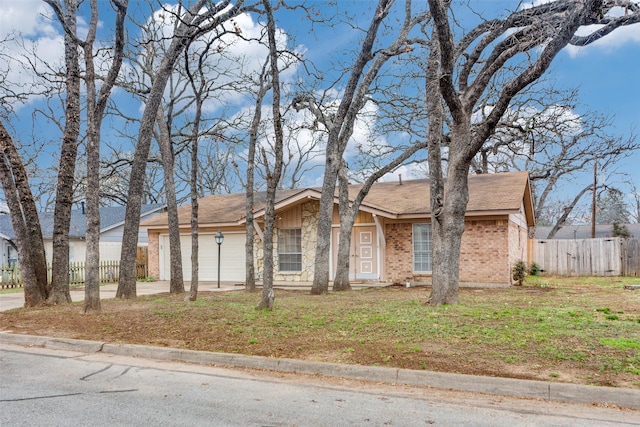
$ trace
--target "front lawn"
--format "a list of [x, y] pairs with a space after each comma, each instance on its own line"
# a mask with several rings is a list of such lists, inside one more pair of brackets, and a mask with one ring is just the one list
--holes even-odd
[[460, 289], [460, 305], [432, 307], [423, 304], [429, 293], [429, 288], [391, 287], [315, 296], [305, 291], [276, 290], [275, 308], [272, 312], [254, 310], [261, 295], [247, 292], [200, 293], [197, 302], [184, 302], [182, 297], [163, 294], [137, 298], [131, 301], [105, 300], [100, 315], [82, 315], [78, 303], [70, 306], [15, 310], [0, 313], [0, 330], [20, 333], [191, 349], [353, 364], [371, 365], [623, 387], [640, 388], [640, 290], [624, 290], [623, 285], [640, 285], [639, 278], [574, 278], [530, 277], [523, 286], [504, 289]]

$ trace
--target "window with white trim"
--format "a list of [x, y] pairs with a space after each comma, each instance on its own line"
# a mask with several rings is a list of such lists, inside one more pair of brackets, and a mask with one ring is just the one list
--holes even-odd
[[430, 223], [413, 223], [413, 270], [417, 273], [428, 273], [432, 272], [432, 229]]
[[278, 229], [278, 252], [279, 270], [280, 272], [291, 271], [302, 271], [302, 258], [301, 235], [301, 228], [293, 228], [289, 229]]

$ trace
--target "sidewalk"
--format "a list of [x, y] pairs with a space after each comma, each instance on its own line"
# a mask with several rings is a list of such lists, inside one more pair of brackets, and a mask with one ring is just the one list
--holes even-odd
[[[169, 281], [156, 281], [154, 282], [137, 282], [136, 287], [136, 292], [137, 296], [148, 295], [169, 292]], [[0, 311], [10, 310], [11, 309], [20, 308], [24, 306], [24, 293], [22, 291], [13, 293], [0, 294]], [[244, 289], [242, 285], [238, 286], [235, 282], [220, 282], [220, 288], [217, 287], [217, 282], [200, 282], [198, 286], [198, 291], [214, 292], [221, 291], [228, 291]], [[100, 296], [101, 300], [108, 299], [116, 298], [117, 284], [108, 284], [100, 286]], [[72, 302], [80, 302], [84, 300], [84, 287], [70, 291]], [[189, 293], [190, 283], [185, 281], [185, 291]]]
[[[157, 294], [169, 292], [169, 281], [139, 282], [136, 285], [136, 292], [137, 296]], [[198, 283], [198, 292], [214, 292], [240, 290], [244, 290], [244, 284], [236, 282], [220, 282], [220, 289], [217, 282], [207, 281]], [[24, 295], [22, 291], [12, 293], [0, 294], [0, 311], [24, 307]], [[311, 290], [311, 282], [276, 282], [273, 286], [277, 289]], [[115, 298], [118, 285], [114, 283], [100, 286], [100, 296], [102, 300]], [[72, 302], [80, 302], [84, 300], [84, 287], [70, 291]], [[351, 283], [352, 289], [358, 289], [366, 287], [388, 286], [382, 283], [356, 283]], [[190, 286], [190, 282], [185, 282], [185, 291], [189, 292]], [[256, 286], [260, 288], [262, 284], [261, 282], [256, 282]]]

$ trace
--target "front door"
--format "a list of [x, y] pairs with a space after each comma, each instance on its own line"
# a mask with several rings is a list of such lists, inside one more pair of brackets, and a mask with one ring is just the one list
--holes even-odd
[[[378, 252], [377, 231], [375, 226], [355, 226], [352, 233], [350, 257], [350, 272], [349, 277], [353, 280], [374, 280], [379, 279], [378, 264]], [[335, 276], [337, 265], [337, 256], [339, 241], [339, 228], [333, 228], [333, 276]]]

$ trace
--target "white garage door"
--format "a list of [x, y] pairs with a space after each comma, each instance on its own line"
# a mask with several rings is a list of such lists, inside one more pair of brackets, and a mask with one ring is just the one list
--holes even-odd
[[[245, 233], [225, 233], [223, 242], [220, 249], [220, 281], [230, 281], [245, 282]], [[214, 234], [208, 234], [200, 233], [199, 238], [199, 281], [217, 281], [218, 275], [218, 246], [215, 242]], [[170, 260], [169, 235], [162, 235], [160, 241], [160, 264], [161, 280], [170, 280]], [[184, 280], [191, 281], [191, 235], [181, 235], [181, 246]]]

